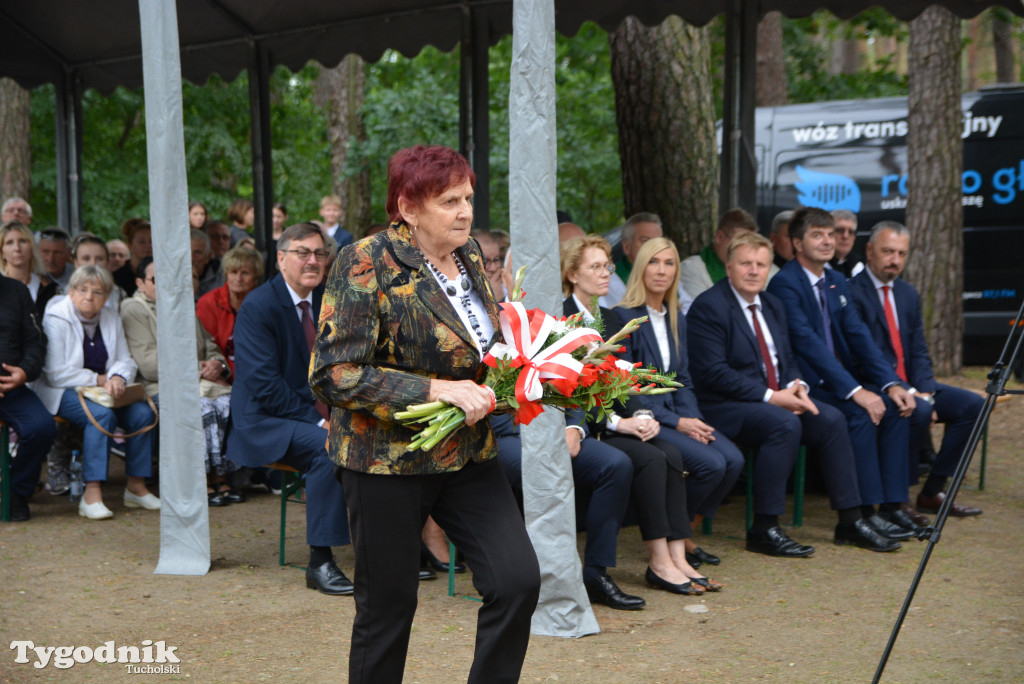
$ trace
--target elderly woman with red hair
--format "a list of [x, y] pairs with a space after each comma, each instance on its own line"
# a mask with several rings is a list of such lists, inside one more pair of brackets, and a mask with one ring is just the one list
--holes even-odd
[[[466, 159], [450, 148], [419, 146], [398, 151], [389, 162], [387, 209], [392, 221], [390, 229], [342, 249], [327, 286], [309, 378], [315, 395], [332, 407], [328, 451], [340, 468], [354, 546], [356, 615], [352, 631], [349, 682], [401, 682], [416, 603], [421, 531], [430, 514], [464, 553], [484, 602], [479, 612], [475, 656], [468, 682], [515, 682], [519, 679], [540, 584], [538, 563], [510, 487], [496, 458], [496, 440], [485, 417], [493, 406], [493, 392], [479, 384], [486, 373], [481, 361], [498, 327], [498, 309], [489, 287], [481, 251], [471, 236], [475, 176]], [[438, 400], [455, 405], [466, 411], [465, 426], [431, 450], [406, 452], [416, 430], [401, 424], [394, 415], [409, 405]]]

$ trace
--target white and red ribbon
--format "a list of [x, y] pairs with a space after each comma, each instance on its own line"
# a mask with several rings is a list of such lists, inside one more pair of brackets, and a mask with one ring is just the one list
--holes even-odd
[[[575, 328], [548, 346], [544, 346], [558, 321], [553, 317], [537, 309], [527, 311], [520, 302], [504, 302], [498, 305], [502, 308], [500, 322], [505, 342], [495, 344], [484, 358], [484, 363], [493, 366], [495, 358], [510, 361], [514, 367], [523, 366], [516, 383], [516, 400], [522, 406], [539, 401], [543, 396], [543, 382], [550, 379], [575, 383], [584, 365], [570, 355], [574, 350], [593, 341], [602, 342], [601, 338], [597, 331], [589, 328]], [[522, 415], [539, 413], [539, 407], [535, 406]]]

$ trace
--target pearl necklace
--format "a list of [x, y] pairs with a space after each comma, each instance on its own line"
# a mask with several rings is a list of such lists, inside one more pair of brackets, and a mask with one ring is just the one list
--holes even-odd
[[488, 340], [484, 338], [478, 319], [471, 303], [470, 294], [472, 290], [471, 281], [463, 264], [455, 252], [450, 253], [459, 270], [458, 287], [454, 284], [420, 251], [421, 255], [449, 298], [454, 302], [457, 298], [462, 308], [465, 312], [475, 335], [479, 342], [481, 350], [486, 350]]

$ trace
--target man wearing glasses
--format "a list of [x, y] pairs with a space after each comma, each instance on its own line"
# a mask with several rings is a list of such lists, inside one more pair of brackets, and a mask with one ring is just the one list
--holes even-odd
[[231, 428], [227, 443], [227, 457], [238, 464], [256, 468], [276, 462], [292, 467], [304, 474], [307, 497], [307, 542], [311, 549], [306, 577], [306, 587], [331, 595], [352, 594], [354, 585], [335, 564], [331, 547], [350, 544], [343, 490], [334, 476], [334, 466], [326, 451], [328, 408], [314, 399], [308, 382], [310, 355], [320, 311], [323, 289], [320, 285], [330, 253], [319, 228], [309, 222], [288, 227], [277, 241], [278, 275], [248, 294], [237, 315], [234, 332], [235, 352], [235, 379], [231, 396]]
[[863, 257], [858, 253], [854, 251], [857, 225], [857, 216], [853, 211], [839, 209], [831, 212], [835, 221], [834, 236], [834, 257], [828, 262], [829, 266], [848, 279], [859, 274], [865, 268]]
[[30, 205], [23, 199], [19, 197], [13, 197], [6, 200], [0, 210], [0, 222], [5, 223], [9, 221], [16, 220], [26, 226], [30, 226], [32, 219], [32, 211]]

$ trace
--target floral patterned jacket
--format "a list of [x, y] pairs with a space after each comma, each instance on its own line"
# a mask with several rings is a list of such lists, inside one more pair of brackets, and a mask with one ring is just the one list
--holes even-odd
[[[337, 465], [361, 472], [392, 475], [431, 474], [460, 470], [468, 461], [483, 461], [496, 456], [496, 443], [487, 420], [461, 429], [430, 451], [405, 452], [416, 431], [396, 422], [393, 415], [408, 405], [427, 402], [430, 378], [482, 381], [485, 372], [471, 332], [467, 330], [412, 241], [408, 226], [400, 223], [343, 249], [332, 269], [324, 296], [310, 368], [310, 383], [313, 393], [332, 408], [328, 452]], [[474, 239], [457, 250], [493, 323], [496, 334], [500, 334], [497, 306], [485, 274], [482, 255]]]

